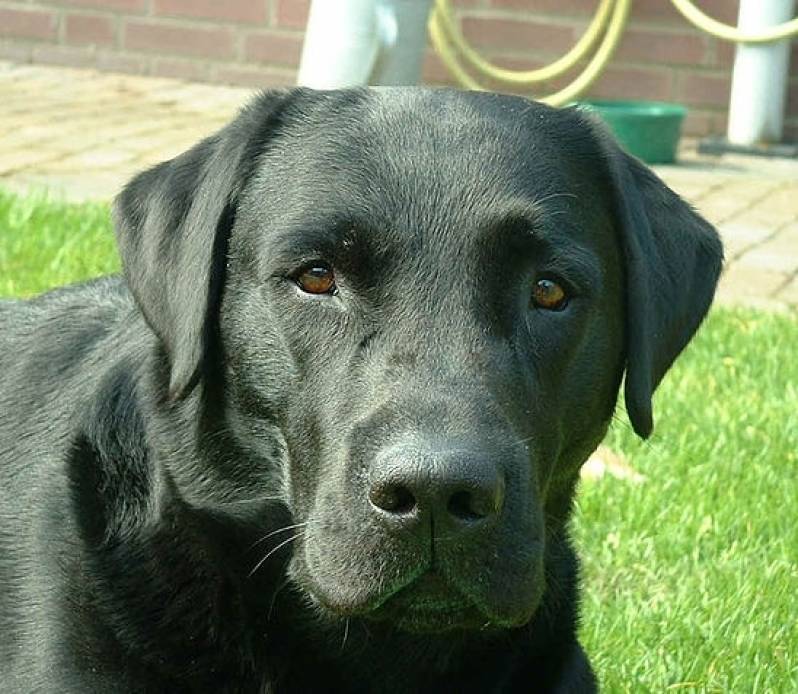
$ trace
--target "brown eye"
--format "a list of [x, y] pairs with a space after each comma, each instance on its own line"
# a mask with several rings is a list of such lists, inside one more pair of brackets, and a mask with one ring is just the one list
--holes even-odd
[[296, 277], [296, 281], [299, 287], [306, 293], [319, 295], [322, 294], [334, 294], [336, 289], [334, 271], [328, 266], [320, 263], [311, 265], [300, 272]]
[[557, 311], [562, 310], [566, 305], [568, 301], [568, 296], [562, 286], [553, 280], [547, 279], [540, 279], [535, 282], [532, 294], [532, 301], [535, 306], [546, 310]]

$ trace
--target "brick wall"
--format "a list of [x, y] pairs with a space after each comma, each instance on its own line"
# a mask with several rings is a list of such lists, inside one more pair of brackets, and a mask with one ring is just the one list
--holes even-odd
[[[294, 83], [310, 0], [0, 0], [0, 58], [23, 62], [50, 63], [258, 87]], [[679, 101], [691, 107], [685, 130], [694, 135], [724, 132], [734, 47], [705, 35], [689, 26], [666, 0], [635, 0], [626, 33], [609, 67], [591, 90], [591, 96], [606, 98], [637, 98]], [[507, 67], [532, 68], [546, 64], [569, 48], [585, 28], [598, 0], [455, 0], [465, 34], [485, 56]], [[798, 138], [798, 49], [793, 48], [787, 124], [787, 137]], [[700, 0], [699, 4], [709, 15], [734, 24], [738, 4], [735, 0]], [[424, 69], [424, 81], [441, 85], [453, 82], [439, 60], [429, 49]], [[567, 79], [542, 87], [549, 91], [563, 85]]]

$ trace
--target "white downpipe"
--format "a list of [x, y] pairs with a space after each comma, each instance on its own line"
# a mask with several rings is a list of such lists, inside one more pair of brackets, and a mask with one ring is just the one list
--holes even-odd
[[[764, 143], [781, 142], [787, 89], [790, 39], [767, 44], [738, 44], [734, 64], [727, 135], [729, 143], [746, 146]], [[761, 30], [793, 19], [795, 0], [740, 0], [738, 27], [745, 31]]]
[[426, 24], [432, 0], [313, 0], [307, 25], [297, 84], [319, 89], [324, 89], [371, 84], [391, 85], [414, 84], [419, 81], [426, 38]]

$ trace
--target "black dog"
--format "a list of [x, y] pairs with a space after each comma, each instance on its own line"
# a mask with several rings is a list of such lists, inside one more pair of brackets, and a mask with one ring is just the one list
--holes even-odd
[[137, 176], [117, 199], [115, 214], [125, 276], [55, 291], [36, 299], [0, 303], [0, 681], [5, 692], [583, 692], [597, 686], [577, 639], [577, 565], [566, 530], [579, 467], [605, 434], [623, 375], [628, 413], [640, 436], [651, 432], [651, 393], [699, 325], [712, 299], [723, 253], [715, 231], [640, 163], [626, 155], [585, 115], [505, 96], [416, 89], [293, 91], [263, 93], [229, 126], [182, 155]]

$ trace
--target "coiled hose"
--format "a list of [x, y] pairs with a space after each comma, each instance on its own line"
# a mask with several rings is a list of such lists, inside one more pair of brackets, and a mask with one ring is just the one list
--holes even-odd
[[[596, 52], [580, 74], [565, 87], [550, 95], [538, 97], [540, 101], [555, 106], [561, 106], [571, 102], [588, 89], [602, 72], [620, 41], [631, 7], [631, 0], [601, 0], [594, 16], [585, 32], [571, 50], [549, 65], [539, 69], [519, 71], [500, 67], [483, 58], [466, 40], [454, 18], [450, 0], [436, 0], [429, 22], [429, 33], [433, 44], [447, 68], [461, 86], [474, 90], [486, 90], [483, 85], [468, 72], [463, 62], [482, 77], [514, 87], [527, 87], [559, 77], [575, 66], [598, 43]], [[760, 32], [744, 32], [713, 19], [702, 12], [689, 0], [671, 0], [678, 11], [689, 21], [700, 29], [723, 40], [746, 43], [765, 43], [798, 35], [798, 18]]]

